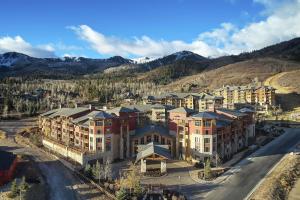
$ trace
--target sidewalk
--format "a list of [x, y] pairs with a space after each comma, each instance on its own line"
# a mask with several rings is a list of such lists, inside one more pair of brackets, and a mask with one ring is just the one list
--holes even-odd
[[[228, 161], [224, 163], [219, 167], [217, 168], [230, 168], [232, 167], [247, 156], [254, 152], [256, 150], [252, 150], [252, 151], [248, 148], [236, 154]], [[225, 171], [222, 175], [211, 181], [206, 181], [198, 178], [198, 172], [202, 170], [203, 169], [193, 169], [195, 170], [190, 170], [189, 173], [192, 180], [199, 183], [219, 183], [223, 181], [226, 177], [223, 176], [224, 173], [226, 173]], [[218, 169], [216, 168], [211, 168], [214, 169]]]

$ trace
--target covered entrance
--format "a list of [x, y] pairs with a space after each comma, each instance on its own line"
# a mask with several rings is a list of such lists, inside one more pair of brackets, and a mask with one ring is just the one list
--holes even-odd
[[166, 173], [167, 171], [167, 160], [171, 159], [171, 156], [170, 151], [168, 145], [162, 145], [151, 142], [152, 143], [150, 143], [146, 145], [138, 145], [138, 152], [137, 157], [135, 163], [139, 162], [140, 160], [141, 166], [141, 171], [142, 173], [146, 173], [147, 171], [147, 162], [149, 162], [153, 163], [154, 161], [159, 162], [160, 162], [160, 172], [162, 173]]

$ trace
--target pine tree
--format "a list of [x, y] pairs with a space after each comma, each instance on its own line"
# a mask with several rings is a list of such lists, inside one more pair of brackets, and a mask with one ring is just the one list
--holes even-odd
[[112, 169], [110, 160], [107, 160], [105, 164], [104, 171], [106, 181], [107, 180], [111, 180], [112, 178]]
[[212, 178], [212, 174], [211, 167], [210, 159], [207, 159], [206, 162], [204, 171], [205, 179], [209, 179]]
[[92, 173], [92, 170], [90, 164], [86, 164], [84, 170], [84, 174], [88, 177], [90, 177]]
[[16, 179], [14, 179], [11, 185], [11, 191], [10, 196], [13, 197], [17, 196], [18, 190], [17, 182]]
[[29, 186], [25, 179], [25, 176], [23, 176], [22, 179], [20, 187], [19, 187], [21, 191], [26, 191], [29, 187]]
[[116, 196], [117, 200], [127, 200], [128, 198], [128, 194], [124, 188], [121, 188], [118, 192], [117, 190]]

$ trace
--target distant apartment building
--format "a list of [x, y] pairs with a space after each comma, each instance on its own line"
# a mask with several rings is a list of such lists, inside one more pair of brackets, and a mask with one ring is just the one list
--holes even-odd
[[152, 104], [156, 103], [164, 105], [168, 105], [172, 106], [176, 108], [183, 107], [194, 110], [199, 111], [212, 110], [212, 111], [217, 108], [221, 108], [223, 103], [223, 97], [219, 96], [215, 96], [211, 94], [202, 92], [204, 93], [168, 93], [156, 96], [145, 96], [143, 99], [143, 103], [146, 104]]
[[238, 86], [224, 86], [221, 88], [217, 89], [214, 91], [214, 95], [220, 96], [224, 98], [223, 101], [223, 107], [232, 109], [235, 108], [235, 104], [246, 104], [257, 105], [261, 107], [265, 110], [267, 110], [271, 107], [275, 105], [275, 89], [269, 86], [266, 86], [254, 84], [248, 84], [250, 85]]
[[[201, 104], [198, 103], [198, 109], [193, 109], [182, 107], [176, 108], [172, 105], [151, 104], [139, 105], [132, 105], [110, 109], [101, 110], [91, 107], [87, 108], [83, 107], [55, 109], [42, 114], [39, 118], [39, 127], [44, 136], [43, 141], [44, 146], [66, 157], [70, 158], [83, 165], [91, 160], [100, 159], [107, 160], [124, 159], [134, 157], [138, 154], [138, 145], [148, 144], [152, 142], [162, 145], [168, 146], [170, 154], [173, 158], [197, 161], [202, 160], [208, 157], [218, 157], [223, 160], [229, 158], [234, 154], [248, 145], [249, 139], [255, 137], [255, 129], [254, 112], [248, 109], [232, 110], [207, 106], [211, 103], [204, 103], [201, 111], [199, 111]], [[195, 100], [199, 102], [200, 98]]]

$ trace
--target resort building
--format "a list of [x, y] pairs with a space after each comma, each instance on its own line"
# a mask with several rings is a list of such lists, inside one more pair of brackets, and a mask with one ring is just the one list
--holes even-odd
[[[209, 96], [196, 99], [197, 104], [190, 97], [194, 98], [194, 94], [189, 96], [184, 96], [190, 101], [184, 101], [185, 105], [197, 105], [197, 108], [177, 107], [173, 105], [152, 104], [124, 106], [111, 109], [97, 109], [90, 107], [63, 108], [52, 110], [40, 115], [39, 120], [39, 127], [44, 136], [43, 141], [44, 146], [55, 152], [72, 159], [83, 165], [92, 160], [110, 159], [110, 160], [131, 158], [135, 157], [140, 153], [139, 147], [152, 143], [157, 147], [163, 147], [168, 149], [171, 158], [189, 160], [197, 162], [208, 157], [223, 159], [227, 159], [240, 150], [248, 146], [250, 138], [255, 137], [255, 121], [253, 111], [248, 109], [232, 110], [221, 108], [216, 108], [216, 99]], [[201, 105], [204, 105], [200, 112], [200, 100], [206, 102]], [[169, 102], [174, 102], [179, 99], [174, 98]], [[181, 104], [183, 102], [179, 101], [177, 103]], [[151, 152], [156, 155], [157, 152]]]
[[264, 86], [260, 84], [248, 84], [250, 85], [240, 86], [224, 86], [221, 88], [215, 90], [214, 93], [215, 95], [223, 97], [223, 107], [225, 108], [229, 108], [233, 109], [235, 108], [235, 104], [247, 104], [256, 105], [261, 107], [266, 111], [271, 107], [275, 105], [275, 89], [269, 86]]
[[223, 104], [223, 97], [219, 96], [215, 96], [211, 94], [202, 92], [204, 93], [168, 93], [157, 96], [145, 96], [143, 99], [143, 104], [154, 104], [156, 103], [164, 105], [168, 105], [172, 106], [176, 108], [180, 107], [184, 107], [190, 109], [198, 111], [211, 110], [213, 110], [217, 108], [221, 108]]

